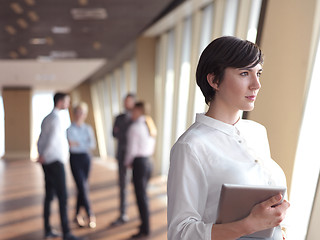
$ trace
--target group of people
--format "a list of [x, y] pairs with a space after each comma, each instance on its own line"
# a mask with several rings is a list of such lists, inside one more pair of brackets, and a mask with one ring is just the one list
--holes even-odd
[[41, 132], [38, 142], [38, 149], [39, 155], [38, 162], [41, 163], [44, 172], [45, 182], [45, 191], [44, 210], [43, 214], [44, 220], [44, 224], [45, 238], [52, 238], [59, 237], [60, 233], [52, 229], [50, 222], [50, 206], [54, 196], [58, 196], [60, 217], [63, 236], [63, 240], [77, 240], [78, 238], [73, 235], [70, 230], [67, 211], [67, 192], [65, 171], [64, 164], [67, 158], [66, 146], [69, 144], [71, 170], [78, 190], [76, 211], [74, 220], [82, 227], [86, 224], [84, 219], [79, 210], [83, 207], [86, 212], [88, 221], [88, 225], [91, 229], [96, 227], [96, 222], [95, 217], [91, 209], [88, 194], [88, 179], [91, 162], [91, 150], [94, 149], [96, 144], [94, 134], [91, 126], [85, 123], [88, 111], [88, 106], [84, 103], [77, 105], [73, 110], [73, 121], [67, 132], [63, 129], [59, 114], [60, 110], [67, 109], [70, 103], [70, 97], [64, 93], [56, 93], [54, 96], [54, 108], [50, 114], [45, 117], [41, 125]]
[[[263, 63], [263, 54], [258, 46], [248, 41], [226, 36], [218, 38], [211, 42], [201, 54], [196, 71], [196, 81], [202, 92], [209, 107], [207, 112], [197, 114], [195, 122], [177, 141], [171, 149], [167, 191], [168, 199], [168, 240], [217, 240], [256, 239], [245, 236], [270, 228], [275, 228], [273, 236], [264, 240], [282, 240], [286, 239], [284, 221], [286, 212], [290, 205], [286, 197], [279, 194], [255, 205], [248, 216], [233, 222], [225, 223], [216, 223], [221, 188], [223, 184], [257, 185], [266, 186], [286, 186], [286, 178], [281, 168], [271, 158], [266, 130], [261, 124], [240, 118], [242, 111], [253, 111], [255, 101], [261, 86], [260, 79]], [[120, 215], [111, 225], [125, 224], [129, 220], [126, 211], [126, 190], [128, 169], [132, 168], [132, 172], [136, 198], [142, 223], [137, 234], [133, 235], [132, 239], [148, 236], [150, 230], [148, 201], [146, 189], [151, 172], [150, 157], [154, 150], [156, 130], [145, 114], [146, 109], [142, 102], [135, 102], [135, 96], [129, 94], [124, 100], [126, 112], [116, 118], [112, 134], [118, 141], [117, 159], [119, 168], [120, 206]], [[58, 110], [67, 108], [69, 99], [64, 95], [55, 95], [55, 109], [43, 121], [39, 144], [39, 160], [43, 165], [46, 183], [46, 193], [44, 213], [46, 236], [54, 235], [49, 223], [49, 205], [55, 191], [59, 197], [61, 223], [65, 240], [77, 239], [70, 234], [66, 210], [66, 192], [64, 171], [61, 154], [59, 136]], [[88, 199], [86, 197], [87, 185], [80, 182], [88, 177], [88, 172], [81, 172], [79, 162], [87, 169], [88, 163], [87, 152], [94, 144], [85, 138], [78, 142], [76, 135], [86, 132], [88, 139], [91, 132], [88, 127], [80, 128], [83, 118], [68, 128], [68, 136], [71, 154], [71, 165], [78, 189], [77, 216], [81, 205], [85, 207], [90, 222], [93, 218]], [[75, 114], [82, 115], [80, 111]]]
[[[69, 146], [71, 171], [77, 188], [77, 200], [74, 221], [79, 227], [83, 227], [87, 226], [91, 228], [96, 228], [96, 218], [90, 206], [88, 180], [91, 163], [91, 151], [95, 148], [96, 144], [94, 133], [91, 126], [85, 123], [88, 111], [88, 105], [82, 102], [73, 108], [73, 120], [69, 128], [65, 131], [62, 126], [59, 115], [60, 110], [69, 109], [70, 98], [67, 94], [58, 92], [54, 96], [54, 108], [49, 115], [45, 117], [41, 125], [41, 131], [38, 142], [38, 149], [39, 155], [38, 162], [41, 163], [44, 172], [45, 182], [45, 189], [44, 212], [43, 210], [45, 238], [54, 238], [62, 235], [52, 228], [50, 224], [50, 205], [55, 195], [58, 199], [63, 240], [75, 240], [80, 239], [73, 235], [70, 230], [67, 211], [67, 192], [65, 171], [64, 164], [67, 158], [66, 152], [64, 150], [67, 143]], [[126, 187], [128, 180], [128, 169], [132, 169], [132, 173], [137, 203], [139, 210], [142, 224], [137, 234], [133, 235], [132, 239], [149, 235], [149, 214], [148, 199], [146, 190], [148, 181], [151, 175], [151, 162], [150, 158], [154, 152], [156, 130], [155, 126], [151, 118], [147, 116], [145, 106], [143, 102], [135, 102], [135, 96], [129, 93], [124, 100], [126, 112], [118, 116], [115, 121], [113, 132], [114, 137], [118, 140], [118, 151], [117, 156], [119, 168], [120, 210], [120, 217], [112, 223], [112, 226], [126, 223], [128, 220], [126, 213]], [[81, 214], [81, 209], [85, 210], [85, 216]]]
[[147, 185], [151, 175], [152, 167], [150, 158], [154, 151], [155, 146], [156, 128], [152, 119], [147, 113], [147, 106], [142, 102], [135, 102], [135, 96], [132, 94], [128, 94], [124, 101], [125, 112], [116, 117], [113, 129], [113, 135], [118, 141], [118, 147], [116, 157], [118, 161], [118, 174], [120, 194], [119, 193], [120, 203], [119, 211], [120, 213], [119, 218], [114, 221], [111, 225], [114, 226], [126, 223], [128, 221], [128, 217], [126, 213], [126, 191], [128, 180], [128, 170], [132, 168], [132, 177], [134, 185], [136, 199], [139, 210], [141, 223], [138, 233], [134, 234], [131, 238], [133, 239], [148, 236], [150, 232], [149, 219], [149, 210], [147, 192]]

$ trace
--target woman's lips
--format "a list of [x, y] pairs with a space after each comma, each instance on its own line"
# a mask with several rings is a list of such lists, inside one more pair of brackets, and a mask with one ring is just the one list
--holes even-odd
[[245, 97], [251, 101], [255, 101], [256, 97], [256, 95], [250, 95], [252, 96], [247, 96]]

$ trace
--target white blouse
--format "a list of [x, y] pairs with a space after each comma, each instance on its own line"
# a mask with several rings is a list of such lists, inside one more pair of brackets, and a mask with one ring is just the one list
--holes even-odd
[[197, 114], [195, 123], [180, 137], [171, 150], [169, 174], [168, 177], [168, 240], [175, 240], [179, 239], [188, 240], [207, 240], [211, 239], [211, 229], [217, 218], [217, 210], [220, 194], [221, 187], [223, 183], [237, 184], [258, 185], [286, 186], [286, 181], [285, 176], [282, 170], [271, 158], [267, 136], [265, 128], [261, 125], [253, 121], [247, 120], [240, 120], [235, 126], [224, 123], [202, 114]]
[[152, 156], [154, 151], [155, 145], [155, 141], [154, 137], [150, 136], [150, 134], [147, 126], [145, 117], [141, 115], [138, 119], [131, 124], [128, 130], [127, 137], [127, 144], [125, 160], [125, 165], [128, 166], [132, 165], [134, 158], [139, 157], [148, 157]]

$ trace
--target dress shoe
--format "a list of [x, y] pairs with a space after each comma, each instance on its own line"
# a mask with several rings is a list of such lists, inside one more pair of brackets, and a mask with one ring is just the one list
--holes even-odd
[[96, 220], [95, 215], [94, 217], [93, 215], [89, 217], [89, 227], [93, 229], [94, 228], [96, 228]]
[[50, 231], [45, 233], [45, 239], [56, 238], [61, 237], [61, 234], [60, 234], [54, 230], [52, 230]]
[[121, 225], [129, 221], [128, 217], [126, 216], [121, 216], [123, 217], [119, 217], [118, 219], [111, 223], [111, 226], [116, 226]]
[[74, 220], [75, 223], [80, 227], [85, 227], [85, 222], [83, 217], [79, 214], [77, 215], [76, 216]]
[[131, 236], [131, 239], [138, 239], [146, 237], [150, 234], [142, 232], [141, 232], [138, 232], [138, 233]]

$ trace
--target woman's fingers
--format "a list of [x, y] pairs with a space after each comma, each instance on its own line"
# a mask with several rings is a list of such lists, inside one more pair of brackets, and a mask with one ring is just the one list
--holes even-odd
[[261, 203], [262, 206], [265, 207], [273, 207], [278, 205], [281, 204], [282, 198], [283, 198], [281, 194], [277, 194], [279, 195], [276, 195]]

